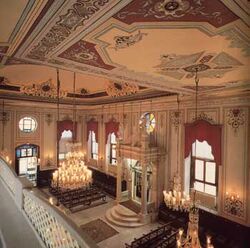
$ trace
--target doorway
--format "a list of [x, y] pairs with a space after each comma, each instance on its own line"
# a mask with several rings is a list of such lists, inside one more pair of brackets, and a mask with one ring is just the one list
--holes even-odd
[[23, 144], [23, 145], [16, 147], [15, 152], [16, 156], [15, 161], [16, 161], [15, 165], [15, 169], [18, 176], [24, 176], [28, 178], [33, 184], [35, 187], [37, 184], [37, 168], [39, 165], [39, 146], [31, 144]]
[[[142, 190], [142, 169], [138, 160], [134, 167], [131, 168], [132, 172], [132, 200], [137, 202], [141, 204]], [[151, 201], [150, 200], [151, 179], [151, 170], [148, 169], [147, 174], [147, 202]]]

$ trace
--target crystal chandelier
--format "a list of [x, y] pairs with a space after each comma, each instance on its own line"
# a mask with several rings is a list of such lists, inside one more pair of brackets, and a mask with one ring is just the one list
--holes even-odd
[[[196, 191], [194, 191], [192, 203], [189, 212], [189, 221], [188, 226], [187, 233], [186, 237], [184, 234], [184, 230], [179, 228], [179, 232], [177, 236], [177, 243], [176, 243], [178, 248], [182, 247], [183, 248], [202, 248], [199, 238], [198, 234], [199, 228], [199, 209], [200, 208], [196, 207], [195, 201], [195, 197]], [[207, 235], [206, 244], [206, 248], [211, 248], [215, 247], [211, 244], [211, 237]]]
[[[84, 163], [84, 154], [78, 148], [82, 145], [79, 143], [75, 143], [75, 131], [76, 115], [75, 92], [75, 83], [76, 79], [74, 74], [74, 94], [73, 117], [73, 141], [71, 145], [71, 152], [68, 152], [65, 159], [59, 166], [58, 170], [53, 173], [53, 176], [51, 186], [58, 189], [68, 189], [70, 190], [80, 188], [89, 187], [92, 182], [92, 171], [87, 168]], [[58, 97], [58, 104], [59, 102], [59, 98], [60, 86], [59, 75], [58, 78], [58, 83], [57, 87]], [[57, 141], [57, 148], [59, 153], [59, 141]], [[58, 121], [59, 119], [59, 105], [58, 107]], [[58, 76], [58, 71], [57, 74]]]
[[61, 188], [62, 189], [71, 189], [69, 190], [80, 188], [88, 187], [91, 185], [92, 181], [92, 171], [88, 169], [86, 165], [84, 165], [84, 160], [83, 162], [84, 155], [83, 153], [76, 150], [77, 147], [81, 145], [80, 143], [76, 143], [71, 146], [73, 147], [72, 151], [67, 153], [66, 155], [66, 159], [61, 163], [59, 168], [58, 169], [58, 170], [53, 173], [52, 183], [52, 187], [56, 188], [57, 187]]
[[[181, 178], [179, 174], [179, 128], [180, 120], [178, 120], [177, 125], [177, 171], [173, 179], [173, 190], [172, 190], [167, 193], [166, 189], [163, 192], [164, 197], [164, 201], [167, 207], [173, 210], [179, 211], [189, 211], [190, 205], [190, 196], [181, 191], [182, 187], [181, 182]], [[179, 118], [180, 118], [179, 99], [179, 95], [177, 95], [178, 113], [177, 111], [178, 117]]]

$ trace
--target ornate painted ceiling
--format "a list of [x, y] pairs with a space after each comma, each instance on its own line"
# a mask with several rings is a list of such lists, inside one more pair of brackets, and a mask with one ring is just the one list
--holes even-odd
[[52, 99], [56, 91], [56, 68], [60, 68], [61, 94], [65, 101], [70, 101], [73, 95], [73, 72], [76, 72], [76, 95], [81, 103], [91, 104], [104, 103], [115, 99], [107, 95], [107, 87], [111, 82], [118, 91], [122, 89], [121, 85], [133, 84], [137, 87], [136, 93], [131, 96], [121, 96], [121, 100], [138, 99], [181, 93], [189, 95], [194, 93], [194, 79], [196, 71], [200, 80], [200, 90], [205, 93], [234, 92], [249, 91], [250, 85], [249, 71], [250, 59], [250, 22], [249, 18], [250, 2], [245, 0], [87, 0], [2, 0], [0, 4], [0, 59], [1, 63], [0, 72], [0, 94], [8, 98]]

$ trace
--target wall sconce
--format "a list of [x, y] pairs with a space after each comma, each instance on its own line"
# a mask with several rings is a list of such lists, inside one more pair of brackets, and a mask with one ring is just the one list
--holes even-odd
[[49, 127], [50, 125], [53, 121], [53, 117], [52, 114], [46, 114], [45, 119], [45, 120], [48, 125]]
[[46, 167], [52, 167], [53, 165], [53, 160], [51, 156], [49, 155], [48, 154], [46, 161]]
[[232, 193], [230, 193], [226, 192], [224, 207], [225, 212], [231, 215], [233, 215], [240, 218], [244, 217], [244, 206], [243, 202], [240, 198], [238, 194]]

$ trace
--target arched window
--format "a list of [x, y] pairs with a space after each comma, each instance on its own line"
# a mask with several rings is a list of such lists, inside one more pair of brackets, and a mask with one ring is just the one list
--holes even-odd
[[148, 134], [154, 131], [156, 123], [155, 117], [154, 114], [147, 112], [148, 113], [144, 113], [141, 117], [139, 121], [139, 125], [141, 125], [145, 123], [147, 132]]
[[89, 134], [90, 148], [90, 152], [91, 158], [97, 160], [98, 158], [98, 143], [96, 141], [96, 136], [94, 131], [90, 131]]
[[214, 196], [218, 195], [217, 194], [217, 168], [212, 151], [211, 146], [206, 142], [208, 141], [199, 142], [197, 139], [192, 145], [191, 169], [191, 186], [193, 186], [195, 190]]
[[73, 135], [72, 131], [68, 130], [64, 130], [61, 135], [61, 137], [59, 143], [59, 159], [61, 160], [65, 159], [66, 153], [67, 155], [68, 149], [67, 144], [72, 141]]
[[115, 165], [116, 165], [117, 161], [116, 152], [116, 138], [115, 133], [111, 133], [110, 136], [110, 149], [109, 154], [110, 164]]

